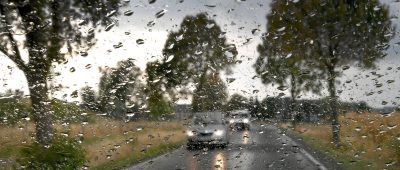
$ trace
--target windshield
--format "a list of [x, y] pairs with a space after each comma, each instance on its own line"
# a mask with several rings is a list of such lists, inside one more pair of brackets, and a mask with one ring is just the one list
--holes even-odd
[[251, 116], [247, 114], [232, 114], [231, 117], [234, 118], [248, 118]]
[[400, 169], [400, 0], [0, 0], [0, 169], [230, 169]]

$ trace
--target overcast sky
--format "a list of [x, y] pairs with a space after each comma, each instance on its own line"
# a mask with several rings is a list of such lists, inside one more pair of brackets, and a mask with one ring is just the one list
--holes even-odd
[[[266, 15], [270, 11], [269, 0], [254, 1], [256, 0], [242, 1], [228, 0], [224, 1], [218, 0], [186, 0], [181, 3], [182, 0], [159, 0], [149, 5], [147, 0], [132, 0], [129, 6], [121, 9], [122, 13], [129, 9], [135, 12], [132, 16], [117, 16], [118, 24], [107, 32], [101, 31], [96, 34], [97, 44], [89, 50], [87, 57], [75, 56], [68, 58], [68, 63], [56, 66], [54, 71], [61, 72], [61, 76], [56, 77], [56, 84], [61, 83], [65, 88], [61, 91], [56, 93], [54, 97], [60, 97], [65, 94], [69, 94], [73, 91], [88, 85], [97, 89], [100, 74], [98, 67], [114, 67], [118, 61], [129, 58], [133, 58], [138, 66], [144, 71], [146, 62], [161, 58], [161, 52], [168, 34], [172, 30], [177, 30], [183, 18], [188, 15], [194, 15], [200, 12], [207, 12], [216, 21], [226, 34], [229, 43], [234, 43], [238, 48], [238, 58], [243, 62], [234, 67], [234, 74], [223, 76], [237, 79], [228, 85], [229, 94], [239, 93], [248, 97], [253, 96], [261, 99], [268, 95], [275, 96], [283, 91], [277, 91], [276, 87], [263, 85], [258, 78], [253, 78], [256, 75], [252, 66], [258, 56], [256, 46], [261, 43], [260, 36], [266, 30]], [[379, 62], [377, 70], [357, 70], [353, 67], [345, 71], [341, 79], [343, 83], [336, 88], [343, 91], [340, 95], [341, 100], [365, 101], [373, 107], [382, 107], [382, 101], [388, 102], [387, 106], [396, 105], [392, 102], [400, 102], [400, 90], [400, 60], [398, 52], [400, 52], [398, 26], [396, 36], [391, 42], [387, 57]], [[15, 68], [13, 63], [4, 56], [0, 56], [0, 71], [4, 76], [0, 77], [0, 93], [8, 89], [23, 89], [27, 91], [26, 81], [21, 71]], [[382, 0], [385, 4], [389, 5], [393, 23], [399, 23], [399, 11], [400, 3], [393, 0]], [[155, 14], [162, 10], [166, 10], [165, 15], [160, 18], [156, 18]], [[384, 86], [376, 89], [374, 77]], [[256, 28], [261, 29], [259, 33], [253, 35], [250, 31]], [[140, 38], [146, 42], [141, 45], [136, 44], [136, 40]], [[120, 48], [116, 49], [112, 46], [120, 42], [124, 45]], [[372, 71], [385, 76], [378, 78], [372, 75]], [[312, 98], [317, 96], [303, 94], [301, 98]], [[147, 26], [150, 21], [155, 22], [154, 26]], [[388, 84], [386, 80], [393, 80], [396, 82]], [[76, 72], [70, 72], [71, 67], [75, 68]], [[66, 100], [74, 100], [68, 96]], [[373, 95], [367, 96], [372, 91]], [[324, 90], [323, 96], [327, 94]], [[126, 32], [131, 33], [126, 36]], [[287, 91], [283, 93], [288, 95]]]

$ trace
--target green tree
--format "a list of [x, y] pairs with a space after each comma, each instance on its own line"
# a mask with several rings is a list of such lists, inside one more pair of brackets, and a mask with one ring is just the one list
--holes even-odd
[[[272, 11], [267, 17], [267, 33], [263, 34], [262, 39], [262, 44], [258, 45], [257, 50], [260, 53], [254, 65], [256, 72], [261, 78], [262, 82], [267, 85], [270, 84], [278, 84], [277, 89], [283, 91], [289, 89], [291, 97], [290, 108], [290, 115], [294, 126], [296, 122], [295, 117], [299, 114], [296, 110], [297, 105], [296, 100], [301, 92], [310, 92], [319, 94], [322, 86], [322, 82], [316, 78], [321, 78], [320, 72], [311, 72], [310, 70], [316, 69], [317, 65], [313, 65], [312, 63], [304, 62], [308, 59], [308, 55], [304, 51], [302, 44], [302, 39], [295, 37], [296, 38], [290, 37], [297, 33], [296, 27], [301, 24], [301, 20], [297, 20], [296, 16], [286, 14], [286, 11], [293, 10], [293, 3], [287, 4], [286, 1], [274, 1]], [[282, 17], [286, 17], [283, 21]]]
[[[24, 74], [27, 79], [31, 100], [36, 132], [36, 139], [43, 145], [47, 144], [52, 141], [53, 131], [51, 116], [51, 109], [48, 100], [48, 93], [47, 80], [51, 66], [55, 62], [62, 62], [67, 54], [60, 53], [62, 48], [67, 48], [70, 54], [82, 47], [89, 47], [94, 43], [90, 40], [94, 37], [94, 31], [89, 30], [87, 34], [82, 31], [82, 27], [77, 26], [86, 24], [87, 28], [99, 25], [108, 25], [113, 23], [108, 14], [113, 11], [118, 9], [121, 5], [120, 0], [89, 0], [85, 1], [75, 0], [68, 1], [50, 0], [20, 1], [22, 0], [2, 0], [0, 3], [0, 13], [2, 17], [0, 24], [0, 51], [13, 62]], [[28, 54], [24, 57], [25, 49]], [[84, 21], [78, 23], [79, 19]], [[114, 14], [118, 14], [117, 10]]]
[[226, 104], [227, 97], [228, 95], [226, 91], [226, 86], [219, 76], [219, 74], [217, 73], [211, 73], [207, 74], [203, 74], [203, 78], [202, 76], [199, 82], [195, 92], [194, 91], [192, 102], [192, 108], [194, 112], [211, 111], [218, 110], [222, 110], [224, 105]]
[[96, 96], [95, 92], [91, 87], [87, 86], [86, 86], [81, 89], [81, 98], [83, 107], [92, 111], [98, 111], [98, 105]]
[[162, 65], [157, 61], [153, 62], [147, 63], [146, 72], [148, 77], [147, 78], [147, 84], [145, 92], [148, 97], [147, 102], [148, 106], [147, 106], [150, 112], [150, 114], [156, 117], [169, 114], [173, 112], [173, 108], [171, 107], [171, 103], [166, 97], [164, 94], [165, 92], [160, 89], [164, 88], [162, 81], [162, 75], [159, 75], [162, 70], [164, 69]]
[[126, 103], [133, 99], [135, 96], [135, 90], [139, 89], [139, 88], [140, 81], [138, 78], [141, 73], [140, 69], [136, 66], [131, 59], [126, 60], [118, 62], [117, 67], [103, 70], [103, 75], [100, 79], [99, 87], [100, 105], [100, 110], [105, 113], [112, 117], [121, 119], [125, 118], [127, 112], [127, 108]]
[[311, 75], [316, 75], [319, 80], [326, 80], [329, 94], [329, 98], [332, 127], [332, 139], [334, 143], [338, 145], [340, 141], [339, 135], [340, 127], [338, 120], [338, 115], [336, 85], [340, 76], [339, 68], [347, 69], [351, 64], [366, 68], [370, 68], [374, 67], [376, 60], [382, 58], [386, 55], [385, 51], [388, 47], [388, 43], [392, 36], [392, 28], [387, 7], [380, 4], [378, 0], [359, 1], [339, 0], [335, 1], [309, 0], [295, 2], [287, 0], [281, 1], [275, 0], [271, 6], [271, 15], [277, 16], [272, 18], [268, 22], [276, 26], [278, 32], [277, 39], [281, 39], [283, 44], [281, 47], [282, 54], [292, 54], [295, 58], [296, 54], [305, 55], [296, 62], [308, 64], [306, 65], [313, 69], [309, 69]]
[[239, 94], [233, 94], [230, 98], [230, 99], [227, 104], [228, 110], [234, 110], [247, 109], [249, 106], [249, 102], [247, 98]]
[[173, 97], [178, 87], [186, 87], [193, 82], [197, 88], [195, 92], [203, 92], [204, 90], [198, 88], [201, 88], [205, 82], [201, 82], [201, 79], [209, 76], [206, 74], [216, 74], [224, 70], [228, 73], [230, 72], [230, 68], [234, 63], [237, 53], [235, 45], [227, 43], [224, 33], [213, 19], [209, 19], [208, 15], [204, 13], [200, 13], [195, 16], [186, 16], [183, 20], [178, 31], [170, 33], [165, 44], [163, 51], [163, 57], [160, 62], [159, 60], [150, 65], [157, 66], [157, 68], [151, 69], [154, 78], [154, 80], [159, 81], [161, 86]]

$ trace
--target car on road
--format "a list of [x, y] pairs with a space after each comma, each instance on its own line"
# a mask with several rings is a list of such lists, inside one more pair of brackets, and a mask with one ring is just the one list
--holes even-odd
[[200, 145], [216, 145], [224, 147], [229, 143], [229, 138], [228, 134], [229, 130], [227, 124], [226, 126], [226, 121], [222, 112], [197, 112], [199, 113], [194, 113], [193, 117], [192, 122], [188, 127], [187, 132], [188, 141], [187, 142], [187, 146], [191, 148]]
[[232, 129], [250, 129], [250, 125], [251, 121], [250, 122], [251, 117], [250, 112], [246, 110], [235, 110], [229, 112], [229, 127]]

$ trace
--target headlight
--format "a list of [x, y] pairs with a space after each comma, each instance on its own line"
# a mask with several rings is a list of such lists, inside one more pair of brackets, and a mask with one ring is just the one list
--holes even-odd
[[224, 131], [222, 130], [216, 130], [214, 133], [215, 135], [220, 136], [224, 134]]
[[248, 123], [249, 121], [249, 119], [245, 118], [247, 119], [243, 119], [244, 124], [245, 123]]
[[232, 124], [233, 122], [234, 124], [234, 120], [232, 119], [228, 122]]
[[192, 131], [187, 131], [187, 135], [190, 136], [194, 136], [194, 132]]

